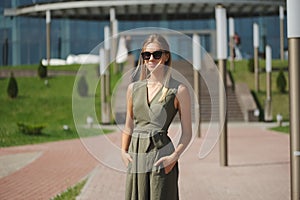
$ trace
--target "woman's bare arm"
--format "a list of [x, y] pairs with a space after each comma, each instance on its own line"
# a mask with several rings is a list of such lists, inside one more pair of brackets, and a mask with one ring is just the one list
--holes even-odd
[[133, 84], [131, 84], [128, 86], [127, 93], [127, 108], [125, 125], [124, 129], [122, 133], [122, 142], [121, 144], [122, 158], [126, 166], [129, 164], [127, 163], [132, 161], [132, 159], [127, 152], [131, 140], [131, 136], [133, 127], [133, 123], [132, 98], [132, 90]]

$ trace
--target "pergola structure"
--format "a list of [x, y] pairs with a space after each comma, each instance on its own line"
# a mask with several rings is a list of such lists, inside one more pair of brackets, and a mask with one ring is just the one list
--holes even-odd
[[51, 11], [51, 17], [56, 18], [85, 19], [83, 20], [109, 20], [110, 16], [110, 8], [114, 8], [116, 13], [116, 18], [119, 20], [162, 20], [195, 19], [214, 18], [215, 4], [221, 4], [226, 8], [228, 16], [233, 17], [247, 17], [258, 16], [277, 15], [279, 11], [279, 6], [285, 6], [285, 0], [184, 0], [186, 1], [178, 0], [109, 0], [76, 1], [68, 0], [59, 0], [57, 1], [49, 1], [48, 3], [34, 4], [16, 8], [6, 9], [4, 11], [4, 16], [20, 16], [41, 17], [45, 17], [47, 9]]

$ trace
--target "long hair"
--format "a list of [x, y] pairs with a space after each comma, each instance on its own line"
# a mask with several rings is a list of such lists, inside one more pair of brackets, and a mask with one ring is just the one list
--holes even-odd
[[[162, 102], [165, 98], [169, 89], [169, 84], [171, 73], [171, 67], [172, 59], [168, 42], [167, 41], [164, 37], [158, 34], [153, 34], [149, 36], [148, 37], [144, 42], [142, 47], [141, 52], [143, 52], [147, 45], [151, 43], [155, 43], [159, 45], [161, 49], [162, 50], [169, 54], [169, 58], [165, 63], [161, 63], [165, 66], [164, 76], [165, 75], [164, 83], [163, 84], [162, 95], [159, 100], [159, 102]], [[142, 80], [147, 79], [150, 74], [148, 74], [149, 72], [141, 55], [140, 53], [137, 69], [140, 73], [140, 77], [139, 80]]]

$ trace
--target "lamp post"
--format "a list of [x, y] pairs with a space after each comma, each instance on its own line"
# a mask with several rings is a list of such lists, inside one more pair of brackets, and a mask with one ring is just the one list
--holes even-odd
[[259, 61], [258, 57], [259, 45], [259, 28], [257, 23], [254, 23], [253, 26], [253, 39], [254, 55], [254, 69], [255, 87], [255, 91], [258, 92], [259, 90]]
[[110, 8], [110, 18], [111, 36], [111, 54], [110, 54], [112, 62], [112, 66], [115, 74], [119, 71], [117, 66], [116, 63], [117, 44], [117, 40], [118, 26], [118, 21], [116, 19], [115, 9], [114, 8]]
[[196, 119], [198, 119], [198, 137], [201, 137], [201, 98], [200, 94], [201, 88], [201, 80], [200, 82], [199, 72], [201, 68], [201, 51], [200, 38], [198, 34], [193, 34], [193, 59], [194, 77], [194, 89], [196, 96], [196, 100], [198, 100], [198, 104], [195, 104], [195, 111]]
[[110, 44], [109, 37], [109, 27], [105, 25], [104, 30], [104, 48], [100, 48], [99, 55], [100, 53], [100, 72], [101, 88], [100, 86], [101, 92], [101, 123], [104, 124], [109, 124], [110, 122], [110, 105], [108, 101], [109, 93], [109, 67], [108, 69], [109, 63], [109, 55]]
[[265, 121], [272, 121], [273, 117], [272, 116], [272, 103], [271, 105], [272, 99], [271, 90], [272, 86], [271, 81], [272, 63], [272, 55], [271, 48], [268, 44], [266, 47], [266, 83], [266, 92], [265, 109], [265, 114], [264, 112]]
[[50, 28], [51, 20], [51, 14], [50, 10], [47, 10], [46, 13], [46, 51], [47, 63], [48, 67], [50, 65], [51, 51], [51, 45], [50, 47], [51, 43], [50, 40], [51, 36], [50, 38], [51, 26]]
[[234, 66], [235, 52], [234, 54], [235, 48], [234, 35], [235, 29], [234, 24], [234, 20], [231, 16], [229, 19], [229, 35], [230, 39], [229, 43], [230, 51], [230, 59], [231, 57], [230, 63], [230, 67], [231, 71], [234, 71]]
[[291, 163], [290, 167], [291, 187], [291, 200], [300, 200], [300, 190], [299, 192], [300, 184], [300, 126], [299, 122], [300, 116], [300, 105], [299, 107], [300, 99], [300, 68], [299, 70], [300, 62], [300, 28], [299, 24], [300, 12], [300, 2], [297, 0], [287, 0], [287, 15], [288, 45], [289, 75], [289, 80], [290, 90], [289, 88], [290, 96], [290, 157]]
[[217, 38], [217, 54], [219, 70], [221, 77], [219, 83], [219, 110], [220, 132], [220, 166], [228, 166], [228, 157], [227, 136], [227, 116], [226, 109], [227, 105], [226, 100], [226, 76], [227, 72], [226, 68], [227, 54], [227, 36], [226, 9], [221, 5], [217, 5], [215, 9], [216, 22]]
[[280, 56], [281, 60], [284, 60], [284, 7], [282, 6], [279, 7], [279, 11], [280, 27]]

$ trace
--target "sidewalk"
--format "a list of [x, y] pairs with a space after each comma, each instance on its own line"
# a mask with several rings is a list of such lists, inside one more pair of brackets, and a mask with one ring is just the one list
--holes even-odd
[[17, 200], [22, 199], [26, 200], [49, 199], [64, 191], [69, 187], [73, 186], [87, 176], [98, 164], [95, 159], [91, 156], [83, 146], [79, 139], [73, 140], [33, 145], [29, 145], [16, 147], [0, 148], [1, 170], [6, 169], [7, 174], [4, 174], [0, 180], [0, 200]]
[[[179, 181], [180, 189], [180, 196], [182, 200], [192, 200], [196, 199], [213, 200], [284, 200], [290, 199], [289, 150], [289, 139], [288, 135], [270, 131], [260, 125], [241, 123], [242, 124], [228, 126], [229, 158], [229, 167], [220, 167], [219, 162], [218, 144], [216, 145], [212, 152], [205, 158], [201, 160], [197, 157], [203, 139], [196, 138], [191, 146], [184, 154], [180, 160], [180, 177]], [[125, 179], [125, 173], [116, 171], [102, 165], [98, 165], [93, 171], [78, 200], [101, 199], [124, 199]]]
[[[182, 200], [204, 199], [211, 200], [241, 200], [276, 200], [289, 199], [290, 193], [289, 187], [290, 183], [289, 172], [289, 139], [288, 135], [270, 131], [260, 125], [243, 123], [239, 124], [229, 124], [228, 128], [229, 156], [229, 167], [220, 167], [219, 163], [218, 144], [206, 158], [200, 160], [197, 155], [203, 139], [195, 138], [192, 144], [180, 160], [180, 196]], [[103, 165], [89, 153], [80, 140], [70, 140], [43, 144], [4, 148], [0, 148], [0, 159], [8, 156], [17, 156], [26, 155], [29, 160], [25, 167], [19, 168], [11, 164], [11, 157], [3, 165], [14, 167], [16, 169], [0, 179], [0, 200], [37, 199], [50, 199], [85, 178], [89, 177], [86, 185], [77, 199], [87, 200], [102, 199], [106, 200], [117, 199], [124, 199], [125, 179], [126, 174]], [[111, 133], [109, 137], [116, 145], [120, 144], [120, 132]], [[99, 136], [93, 140], [101, 149], [101, 141], [105, 136]], [[27, 154], [32, 154], [35, 160], [31, 157]]]

